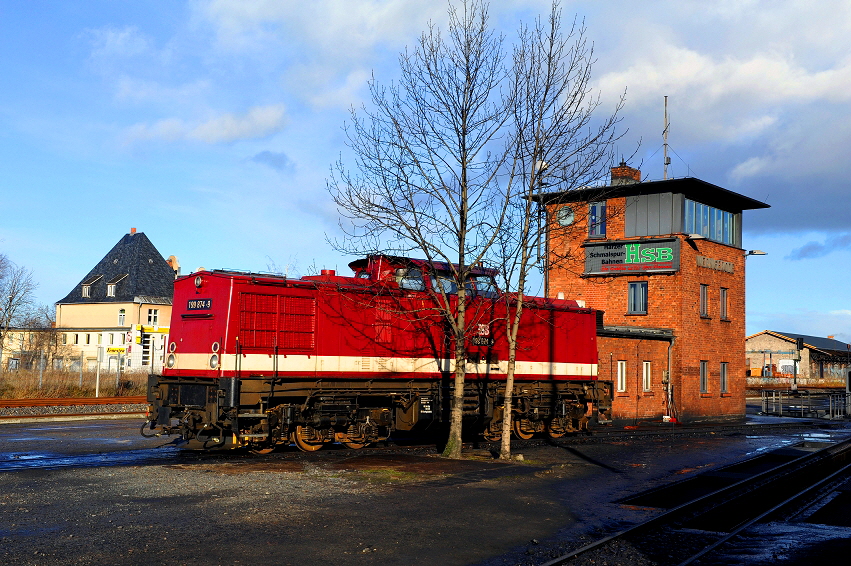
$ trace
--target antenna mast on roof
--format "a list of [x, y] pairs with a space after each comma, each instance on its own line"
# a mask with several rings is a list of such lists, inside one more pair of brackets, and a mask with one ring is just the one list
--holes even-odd
[[667, 180], [668, 176], [667, 174], [668, 166], [671, 161], [668, 155], [668, 137], [669, 123], [667, 107], [667, 101], [668, 97], [667, 94], [664, 98], [664, 118], [663, 141], [663, 180]]

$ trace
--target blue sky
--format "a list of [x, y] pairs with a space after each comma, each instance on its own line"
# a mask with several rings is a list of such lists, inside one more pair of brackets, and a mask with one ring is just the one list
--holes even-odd
[[[314, 266], [344, 270], [351, 259], [337, 255], [326, 242], [326, 234], [336, 235], [336, 213], [324, 186], [332, 163], [346, 151], [342, 129], [350, 107], [364, 103], [370, 74], [387, 83], [398, 76], [397, 54], [414, 41], [430, 20], [445, 26], [446, 4], [434, 0], [194, 1], [0, 2], [0, 190], [0, 253], [33, 270], [41, 303], [52, 303], [63, 297], [132, 226], [146, 233], [164, 256], [177, 255], [185, 273], [200, 266], [265, 270], [272, 264], [302, 274]], [[851, 275], [851, 207], [848, 203], [848, 156], [851, 145], [851, 5], [846, 1], [775, 1], [719, 0], [713, 3], [651, 0], [639, 2], [563, 2], [565, 16], [584, 18], [597, 55], [593, 81], [607, 109], [626, 87], [621, 153], [630, 154], [640, 138], [641, 146], [634, 162], [648, 179], [661, 179], [662, 96], [670, 96], [672, 176], [693, 176], [769, 203], [773, 208], [746, 213], [744, 246], [769, 253], [748, 259], [748, 333], [769, 329], [851, 339], [851, 303], [846, 292]], [[548, 10], [546, 0], [507, 0], [490, 5], [495, 24], [511, 39], [518, 24]]]

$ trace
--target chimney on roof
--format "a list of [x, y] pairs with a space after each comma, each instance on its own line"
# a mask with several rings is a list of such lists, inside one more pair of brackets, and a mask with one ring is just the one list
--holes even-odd
[[611, 168], [611, 186], [639, 183], [641, 179], [641, 174], [640, 170], [628, 166], [625, 161], [621, 160], [619, 166]]
[[136, 233], [137, 229], [135, 227], [131, 227], [130, 232], [131, 235]]

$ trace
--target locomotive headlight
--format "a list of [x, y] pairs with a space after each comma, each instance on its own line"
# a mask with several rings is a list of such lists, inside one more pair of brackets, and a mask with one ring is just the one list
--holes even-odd
[[218, 355], [214, 354], [210, 357], [209, 364], [212, 370], [217, 368], [219, 363], [219, 359]]
[[168, 355], [166, 362], [166, 366], [169, 368], [173, 368], [176, 362], [176, 357], [174, 353]]
[[214, 342], [212, 345], [212, 352], [216, 353], [217, 352], [219, 351], [220, 346], [219, 342]]
[[196, 288], [200, 288], [203, 282], [203, 278], [199, 275], [195, 277], [194, 281]]
[[169, 345], [169, 347], [168, 351], [173, 353], [174, 352], [176, 351], [176, 344], [175, 342], [171, 342]]

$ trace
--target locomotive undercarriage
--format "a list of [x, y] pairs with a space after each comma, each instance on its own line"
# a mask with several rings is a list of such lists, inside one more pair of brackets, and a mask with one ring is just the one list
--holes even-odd
[[[313, 451], [335, 441], [355, 450], [386, 438], [395, 431], [424, 432], [436, 424], [448, 422], [452, 380], [376, 380], [368, 381], [249, 378], [170, 378], [151, 376], [148, 384], [149, 420], [143, 427], [143, 434], [180, 435], [193, 448], [206, 450], [243, 447], [263, 452], [282, 444], [294, 444], [303, 451]], [[555, 439], [568, 433], [587, 431], [590, 416], [606, 424], [611, 406], [611, 386], [606, 382], [584, 381], [520, 382], [514, 387], [512, 409], [513, 433], [520, 438], [530, 438], [535, 434], [546, 434]], [[495, 442], [501, 438], [505, 383], [468, 380], [465, 389], [463, 412], [466, 430]]]

